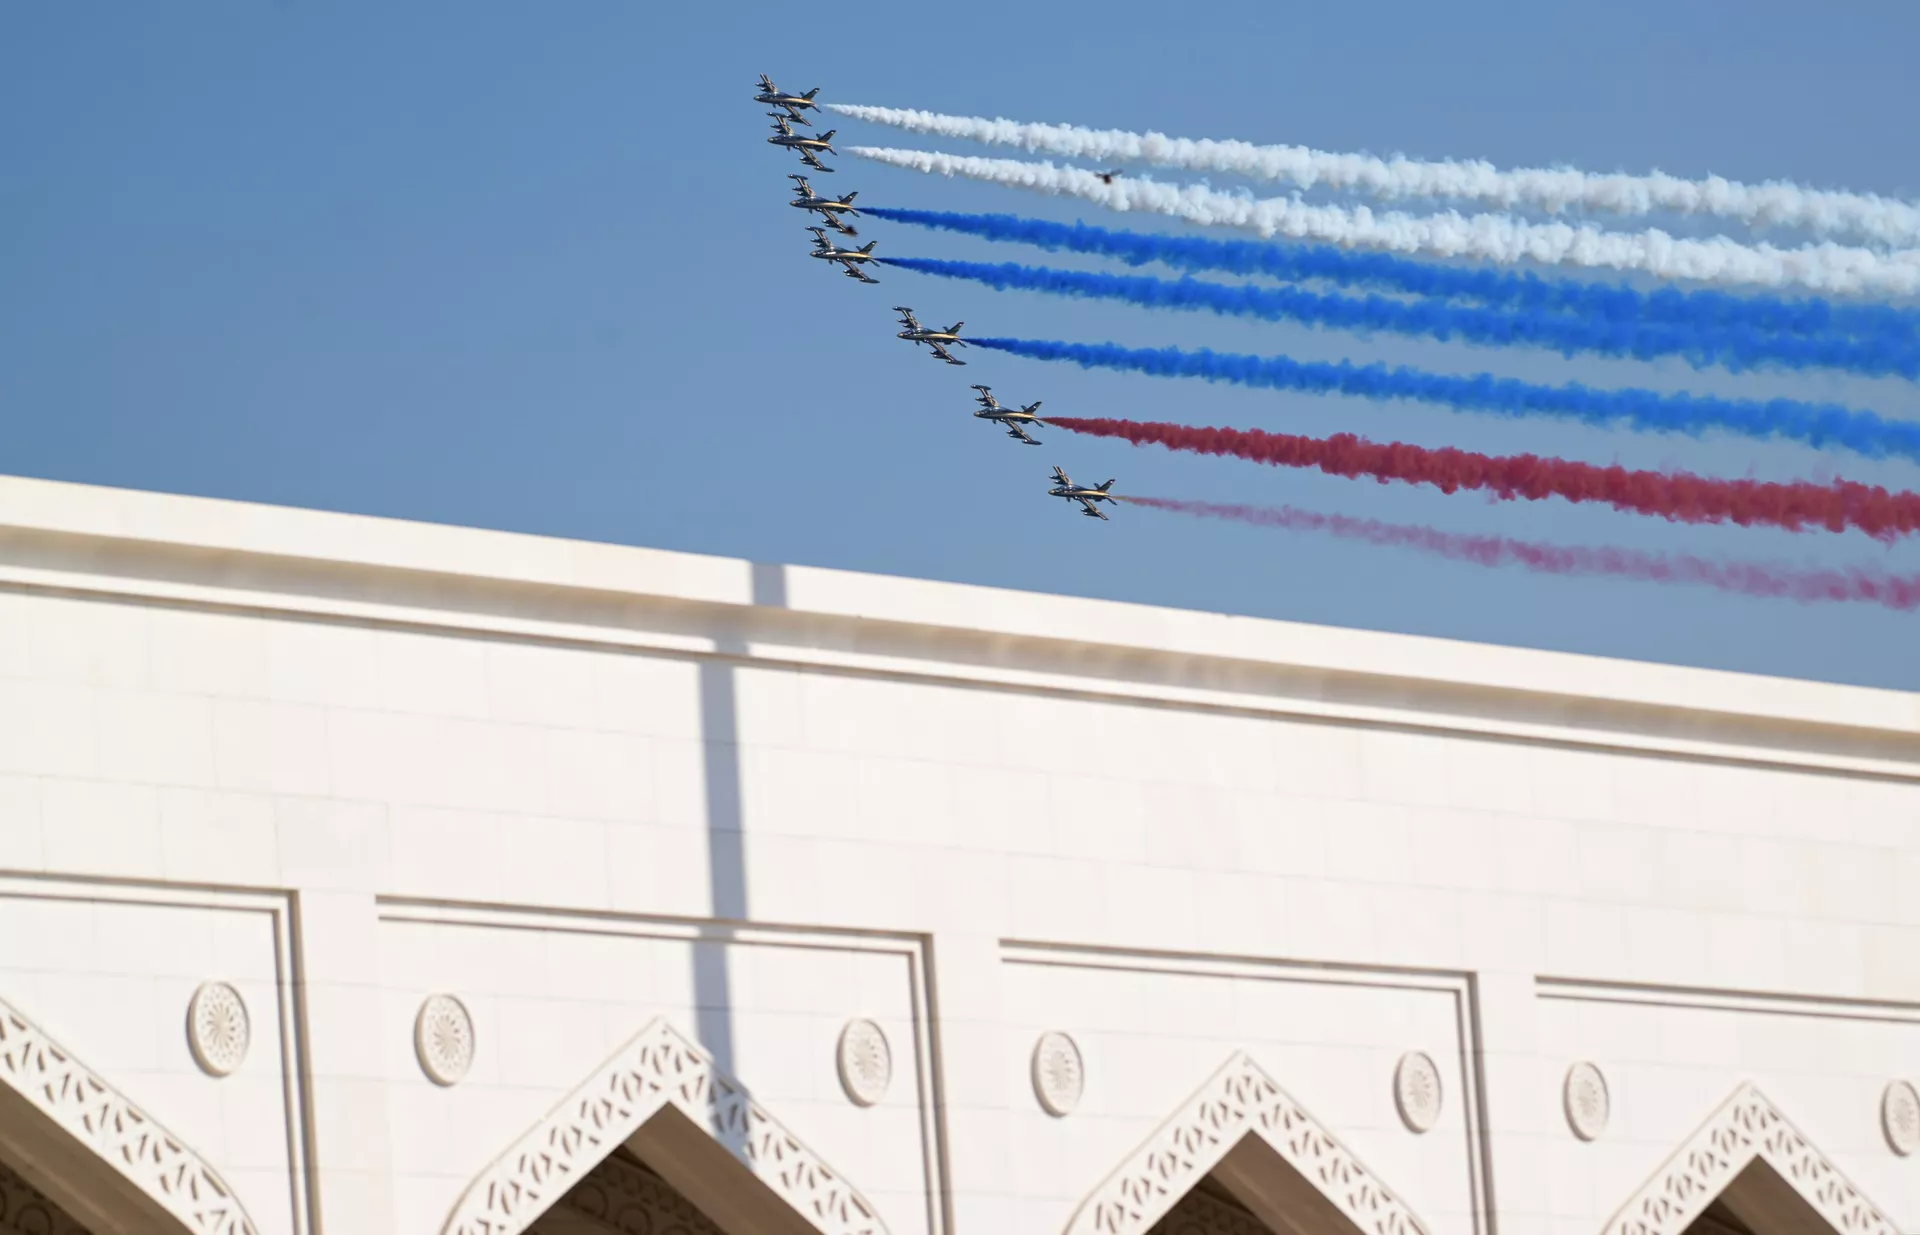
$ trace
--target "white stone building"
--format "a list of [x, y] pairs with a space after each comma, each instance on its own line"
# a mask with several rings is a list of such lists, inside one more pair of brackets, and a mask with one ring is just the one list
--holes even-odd
[[161, 1235], [764, 1235], [1791, 1235], [1920, 1232], [1920, 697], [1883, 692], [43, 482], [0, 480], [0, 1231]]

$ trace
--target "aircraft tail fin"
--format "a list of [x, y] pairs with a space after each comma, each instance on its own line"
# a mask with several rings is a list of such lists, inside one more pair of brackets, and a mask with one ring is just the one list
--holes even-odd
[[870, 253], [877, 244], [877, 241], [871, 241], [861, 248], [859, 252], [866, 253]]
[[841, 200], [843, 204], [852, 202], [858, 196], [858, 191], [850, 191]]
[[824, 141], [829, 141], [834, 137], [838, 130], [829, 130], [822, 134], [819, 140]]
[[818, 94], [819, 86], [806, 92], [802, 97], [809, 99], [813, 98]]
[[949, 327], [945, 333], [957, 335], [964, 325], [964, 321], [958, 321]]
[[1023, 408], [1023, 412], [1030, 414], [1036, 412], [1042, 405], [1042, 401], [1036, 401], [1036, 402]]
[[1110, 478], [1106, 482], [1098, 486], [1099, 491], [1103, 493], [1109, 491], [1111, 487], [1115, 482], [1115, 478]]

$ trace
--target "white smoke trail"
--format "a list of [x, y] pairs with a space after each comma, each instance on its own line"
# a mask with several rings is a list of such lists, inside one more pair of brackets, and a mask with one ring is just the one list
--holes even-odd
[[1897, 246], [1920, 245], [1920, 205], [1872, 194], [1810, 189], [1780, 180], [1751, 185], [1713, 176], [1693, 181], [1657, 172], [1646, 175], [1598, 174], [1571, 169], [1500, 169], [1484, 161], [1425, 161], [1320, 151], [1301, 146], [1252, 144], [1245, 141], [1173, 138], [1156, 132], [1138, 133], [847, 104], [825, 104], [829, 109], [856, 119], [933, 135], [1022, 148], [1030, 152], [1097, 161], [1134, 161], [1198, 172], [1216, 172], [1366, 193], [1384, 199], [1431, 197], [1474, 201], [1502, 209], [1525, 207], [1555, 212], [1572, 207], [1640, 216], [1657, 210], [1738, 219], [1751, 226], [1806, 227], [1820, 234], [1851, 234]]
[[1444, 213], [1422, 216], [1237, 194], [1204, 187], [1117, 177], [1110, 184], [1093, 171], [1057, 165], [881, 147], [846, 147], [847, 154], [921, 172], [963, 177], [1090, 201], [1118, 211], [1142, 211], [1173, 216], [1198, 224], [1242, 228], [1259, 234], [1442, 257], [1470, 257], [1506, 263], [1523, 261], [1642, 271], [1662, 277], [1774, 287], [1799, 286], [1833, 294], [1913, 294], [1920, 291], [1920, 249], [1887, 254], [1825, 243], [1794, 249], [1742, 244], [1725, 237], [1681, 240], [1656, 229], [1635, 233], [1607, 232], [1588, 225], [1531, 222], [1506, 215]]

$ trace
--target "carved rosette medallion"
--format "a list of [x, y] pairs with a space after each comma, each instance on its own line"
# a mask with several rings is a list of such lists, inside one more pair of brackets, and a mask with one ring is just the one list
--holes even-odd
[[889, 1044], [883, 1030], [872, 1020], [856, 1019], [848, 1022], [839, 1038], [837, 1053], [837, 1069], [842, 1086], [851, 1101], [862, 1107], [875, 1106], [885, 1095], [891, 1082], [892, 1064]]
[[1572, 1065], [1567, 1072], [1563, 1086], [1563, 1109], [1571, 1130], [1579, 1139], [1591, 1142], [1604, 1132], [1610, 1117], [1610, 1095], [1604, 1076], [1597, 1066], [1590, 1062], [1582, 1061]]
[[189, 1046], [196, 1063], [211, 1076], [224, 1077], [236, 1071], [244, 1061], [250, 1045], [250, 1019], [244, 1000], [235, 988], [223, 982], [205, 982], [198, 987], [190, 1000], [187, 1017]]
[[424, 1073], [437, 1085], [451, 1086], [464, 1079], [471, 1067], [475, 1048], [475, 1034], [470, 1015], [461, 1000], [449, 994], [432, 994], [424, 1000], [417, 1015], [414, 1035], [416, 1055]]
[[1893, 1152], [1904, 1157], [1912, 1154], [1920, 1145], [1920, 1096], [1913, 1085], [1903, 1079], [1888, 1083], [1883, 1093], [1881, 1108], [1882, 1130]]
[[1084, 1090], [1084, 1067], [1081, 1055], [1074, 1040], [1066, 1034], [1058, 1031], [1046, 1031], [1036, 1042], [1031, 1061], [1031, 1080], [1037, 1099], [1048, 1114], [1063, 1118], [1077, 1107]]
[[1426, 1133], [1438, 1122], [1443, 1102], [1441, 1080], [1437, 1067], [1429, 1056], [1416, 1050], [1402, 1056], [1394, 1073], [1394, 1096], [1399, 1115], [1408, 1128], [1415, 1133]]

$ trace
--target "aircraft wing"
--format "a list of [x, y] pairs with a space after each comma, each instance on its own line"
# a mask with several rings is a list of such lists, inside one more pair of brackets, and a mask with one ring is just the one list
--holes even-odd
[[932, 349], [936, 359], [942, 360], [951, 365], [962, 365], [966, 363], [955, 359], [939, 342], [930, 342], [929, 345]]
[[1096, 507], [1093, 502], [1084, 498], [1080, 499], [1085, 514], [1090, 516], [1099, 518], [1105, 521], [1108, 517]]
[[879, 281], [871, 277], [851, 263], [843, 262], [843, 269], [848, 276], [867, 283], [876, 283]]
[[807, 165], [821, 172], [829, 173], [834, 170], [821, 163], [813, 151], [802, 148], [796, 148], [802, 159]]
[[859, 235], [856, 228], [842, 221], [829, 212], [825, 212], [824, 216], [832, 228], [845, 235], [851, 237]]
[[1032, 445], [1042, 444], [1031, 437], [1018, 425], [1008, 425], [1008, 435], [1017, 439], [1025, 444]]

